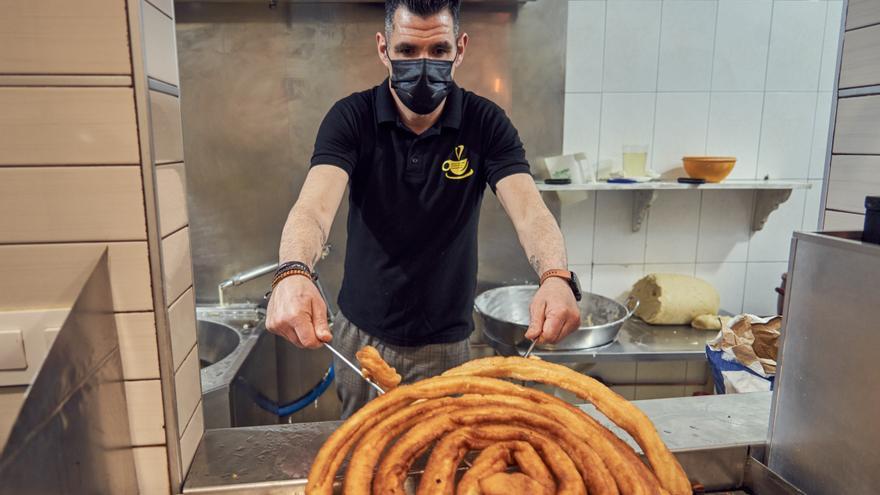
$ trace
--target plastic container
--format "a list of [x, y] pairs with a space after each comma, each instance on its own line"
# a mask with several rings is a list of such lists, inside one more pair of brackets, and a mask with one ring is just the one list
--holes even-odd
[[863, 242], [868, 242], [876, 244], [880, 244], [880, 196], [867, 196], [865, 200], [866, 213], [862, 238]]

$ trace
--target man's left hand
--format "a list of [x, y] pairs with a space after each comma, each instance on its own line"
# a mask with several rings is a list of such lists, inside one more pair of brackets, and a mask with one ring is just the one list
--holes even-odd
[[540, 343], [556, 343], [560, 341], [580, 326], [580, 311], [573, 293], [567, 282], [557, 277], [550, 277], [539, 288], [534, 297], [530, 306], [530, 325], [524, 337], [532, 340], [536, 340]]

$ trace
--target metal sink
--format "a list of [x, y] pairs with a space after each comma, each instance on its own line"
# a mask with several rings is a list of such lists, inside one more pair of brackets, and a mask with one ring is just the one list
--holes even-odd
[[200, 368], [205, 428], [218, 428], [267, 424], [277, 424], [278, 418], [259, 408], [251, 396], [258, 393], [271, 398], [277, 397], [277, 385], [275, 360], [275, 338], [265, 330], [262, 312], [253, 305], [201, 306], [196, 307]]
[[208, 320], [198, 320], [197, 332], [198, 348], [198, 355], [201, 369], [216, 364], [229, 356], [238, 347], [241, 342], [241, 337], [237, 331], [228, 325]]

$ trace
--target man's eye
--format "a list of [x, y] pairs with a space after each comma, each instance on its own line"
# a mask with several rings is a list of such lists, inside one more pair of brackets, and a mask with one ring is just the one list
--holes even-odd
[[448, 50], [444, 48], [439, 48], [434, 50], [434, 55], [440, 57], [444, 56], [449, 53], [449, 50]]

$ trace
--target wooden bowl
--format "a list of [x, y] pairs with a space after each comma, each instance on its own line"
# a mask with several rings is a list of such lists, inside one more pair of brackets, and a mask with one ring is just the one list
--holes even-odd
[[697, 179], [703, 179], [707, 182], [716, 183], [723, 181], [731, 172], [736, 162], [736, 157], [698, 156], [686, 156], [682, 158], [684, 168], [689, 177]]

